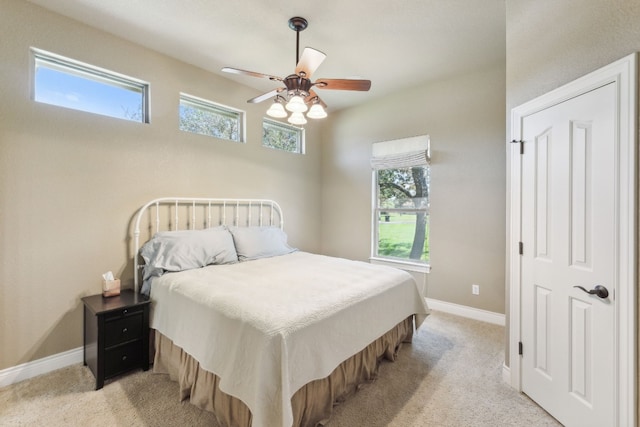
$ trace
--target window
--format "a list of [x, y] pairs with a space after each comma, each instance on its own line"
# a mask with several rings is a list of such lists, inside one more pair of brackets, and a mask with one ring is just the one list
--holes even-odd
[[262, 145], [270, 148], [277, 149], [300, 154], [304, 154], [304, 129], [264, 118], [263, 121], [263, 140]]
[[429, 264], [429, 211], [430, 173], [428, 147], [428, 136], [423, 136], [374, 144], [374, 156], [372, 160], [374, 191], [372, 258], [407, 263]]
[[244, 142], [244, 112], [203, 99], [184, 94], [180, 94], [179, 121], [179, 129], [185, 131], [238, 142]]
[[148, 123], [148, 84], [138, 80], [40, 50], [32, 49], [32, 55], [34, 67], [33, 95], [35, 101], [67, 108], [138, 122]]

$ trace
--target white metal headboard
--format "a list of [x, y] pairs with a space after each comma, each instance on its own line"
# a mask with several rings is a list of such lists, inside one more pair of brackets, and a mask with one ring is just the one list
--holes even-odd
[[166, 197], [152, 200], [140, 208], [136, 216], [134, 226], [134, 287], [136, 294], [139, 289], [139, 280], [140, 272], [139, 253], [141, 246], [155, 234], [160, 231], [167, 231], [197, 229], [203, 229], [221, 225], [248, 226], [277, 226], [283, 229], [284, 223], [281, 207], [275, 201], [264, 199], [231, 199], [209, 198]]

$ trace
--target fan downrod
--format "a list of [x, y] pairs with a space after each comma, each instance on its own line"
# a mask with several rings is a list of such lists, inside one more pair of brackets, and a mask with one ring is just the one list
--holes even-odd
[[299, 61], [299, 42], [300, 32], [307, 28], [309, 22], [305, 18], [299, 17], [292, 17], [289, 21], [289, 27], [296, 32], [296, 65]]

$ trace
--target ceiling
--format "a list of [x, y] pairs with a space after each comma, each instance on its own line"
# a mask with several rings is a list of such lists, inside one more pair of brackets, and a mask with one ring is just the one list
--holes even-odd
[[464, 74], [505, 60], [505, 0], [269, 0], [29, 0], [34, 3], [92, 26], [256, 89], [256, 96], [278, 87], [277, 83], [264, 79], [221, 73], [220, 68], [227, 66], [283, 77], [293, 73], [296, 60], [296, 33], [288, 27], [288, 19], [297, 15], [308, 19], [308, 28], [300, 33], [300, 52], [308, 45], [328, 55], [312, 78], [360, 78], [372, 80], [370, 92], [317, 90], [318, 94], [329, 105], [329, 111], [347, 107], [406, 88], [455, 74]]

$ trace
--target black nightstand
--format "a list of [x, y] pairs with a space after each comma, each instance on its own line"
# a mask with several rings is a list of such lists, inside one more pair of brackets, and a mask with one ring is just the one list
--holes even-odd
[[105, 298], [100, 294], [82, 298], [84, 305], [84, 364], [88, 366], [96, 378], [96, 390], [101, 389], [105, 380], [133, 369], [141, 368], [145, 371], [149, 369], [149, 306], [150, 300], [146, 296], [135, 293], [131, 290], [123, 290], [119, 296]]

